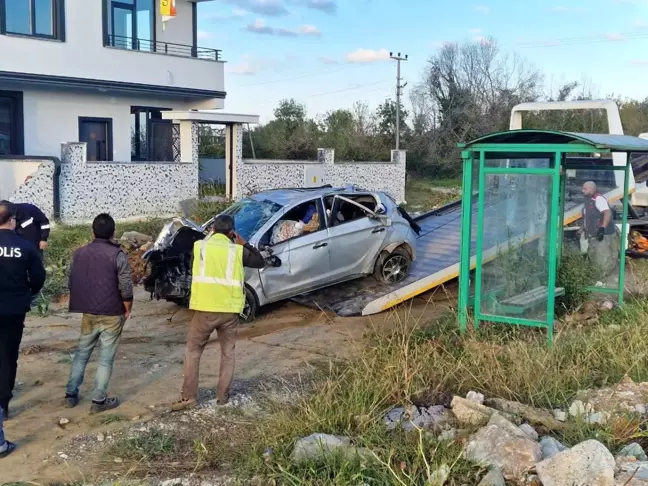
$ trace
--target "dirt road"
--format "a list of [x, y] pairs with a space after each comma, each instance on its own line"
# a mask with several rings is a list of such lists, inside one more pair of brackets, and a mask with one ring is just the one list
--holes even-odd
[[[60, 454], [67, 444], [79, 436], [96, 434], [107, 427], [100, 415], [88, 416], [91, 391], [96, 363], [94, 355], [86, 374], [86, 382], [81, 389], [82, 401], [76, 409], [69, 410], [62, 407], [65, 387], [80, 325], [80, 316], [57, 310], [48, 318], [28, 317], [22, 346], [15, 397], [11, 405], [11, 418], [5, 425], [7, 439], [18, 442], [19, 448], [14, 454], [0, 463], [1, 482], [24, 481], [61, 481], [70, 482], [92, 474], [92, 464]], [[237, 363], [233, 390], [235, 395], [246, 381], [293, 375], [306, 369], [306, 363], [346, 356], [369, 326], [382, 326], [393, 320], [395, 313], [386, 313], [372, 318], [342, 318], [288, 303], [270, 309], [255, 322], [240, 328], [236, 353]], [[144, 292], [138, 290], [133, 316], [126, 326], [116, 360], [110, 391], [124, 402], [116, 411], [129, 420], [111, 427], [126, 427], [135, 416], [141, 421], [152, 419], [156, 409], [175, 400], [181, 386], [184, 339], [191, 313], [166, 302], [150, 301]], [[219, 350], [214, 338], [206, 350], [201, 367], [201, 388], [215, 388], [218, 377]], [[437, 314], [446, 306], [430, 306], [420, 299], [405, 311], [414, 315]], [[61, 417], [70, 420], [64, 427], [59, 424]]]

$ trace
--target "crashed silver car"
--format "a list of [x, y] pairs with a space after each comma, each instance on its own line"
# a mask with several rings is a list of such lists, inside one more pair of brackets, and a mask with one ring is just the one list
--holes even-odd
[[[236, 232], [265, 255], [267, 266], [261, 270], [245, 269], [246, 306], [242, 317], [244, 321], [252, 320], [261, 306], [363, 276], [374, 275], [377, 280], [387, 285], [397, 283], [405, 279], [416, 256], [416, 236], [421, 228], [386, 193], [363, 191], [351, 187], [344, 189], [327, 186], [313, 189], [279, 189], [262, 192], [238, 201], [222, 213], [234, 217]], [[205, 237], [213, 219], [201, 226], [183, 218], [177, 218], [166, 225], [155, 242], [154, 247], [143, 256], [150, 265], [150, 272], [143, 284], [153, 297], [184, 305], [188, 303], [191, 284], [191, 255], [194, 242]]]

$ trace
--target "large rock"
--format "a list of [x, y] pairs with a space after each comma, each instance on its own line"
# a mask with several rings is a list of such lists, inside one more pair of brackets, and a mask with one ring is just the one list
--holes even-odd
[[568, 448], [552, 437], [543, 437], [540, 441], [541, 452], [542, 454], [542, 459], [545, 460], [550, 458], [561, 452], [568, 450]]
[[648, 457], [643, 449], [640, 444], [636, 443], [631, 443], [622, 448], [617, 455], [617, 458], [632, 457], [639, 461], [648, 461]]
[[642, 461], [626, 460], [628, 461], [617, 461], [617, 473], [614, 485], [617, 486], [648, 486], [648, 462]]
[[291, 460], [296, 463], [312, 460], [316, 460], [328, 455], [340, 455], [346, 458], [352, 458], [367, 454], [366, 450], [352, 446], [350, 438], [326, 434], [317, 433], [304, 438], [297, 440], [291, 456]]
[[503, 418], [496, 414], [494, 414], [488, 426], [484, 427], [471, 437], [465, 449], [465, 459], [482, 464], [500, 468], [505, 478], [512, 481], [519, 481], [541, 458], [540, 446], [530, 439], [512, 423], [505, 424]]
[[541, 425], [550, 430], [557, 430], [565, 428], [565, 424], [556, 419], [551, 411], [540, 409], [509, 400], [493, 398], [495, 399], [488, 399], [484, 402], [488, 406], [506, 414], [511, 414], [519, 416], [531, 424]]
[[152, 237], [148, 235], [134, 231], [125, 232], [120, 239], [120, 243], [128, 249], [140, 247], [152, 241]]
[[[473, 426], [485, 425], [493, 414], [498, 411], [470, 400], [455, 395], [451, 403], [452, 411], [459, 423], [466, 425], [475, 425]], [[519, 423], [519, 420], [514, 415], [504, 412], [499, 413], [508, 420]]]
[[576, 445], [571, 449], [557, 454], [552, 457], [537, 464], [536, 469], [543, 486], [614, 486], [615, 459], [604, 445], [595, 440], [589, 440]]
[[478, 486], [506, 486], [505, 479], [502, 472], [499, 468], [494, 467], [490, 469], [488, 473], [483, 477]]

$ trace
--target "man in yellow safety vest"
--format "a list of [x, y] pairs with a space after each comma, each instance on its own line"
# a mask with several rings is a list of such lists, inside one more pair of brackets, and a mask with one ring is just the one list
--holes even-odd
[[240, 315], [245, 306], [244, 267], [261, 268], [265, 267], [265, 260], [259, 251], [247, 243], [234, 232], [234, 219], [228, 215], [220, 215], [214, 221], [211, 233], [204, 239], [194, 244], [193, 256], [190, 307], [195, 312], [189, 328], [185, 350], [184, 371], [184, 381], [180, 400], [171, 406], [172, 410], [177, 411], [192, 407], [197, 403], [200, 358], [211, 335], [216, 330], [220, 342], [221, 356], [217, 401], [221, 405], [227, 403], [234, 370], [236, 333]]

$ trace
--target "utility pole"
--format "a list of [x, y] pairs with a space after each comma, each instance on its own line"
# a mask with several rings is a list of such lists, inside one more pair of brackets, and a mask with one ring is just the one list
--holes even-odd
[[406, 54], [403, 58], [400, 52], [395, 55], [390, 51], [390, 58], [397, 61], [396, 95], [396, 104], [397, 102], [396, 111], [396, 150], [400, 150], [400, 109], [401, 105], [400, 101], [402, 89], [406, 87], [407, 83], [401, 85], [402, 78], [401, 77], [401, 61], [408, 61], [408, 55]]

